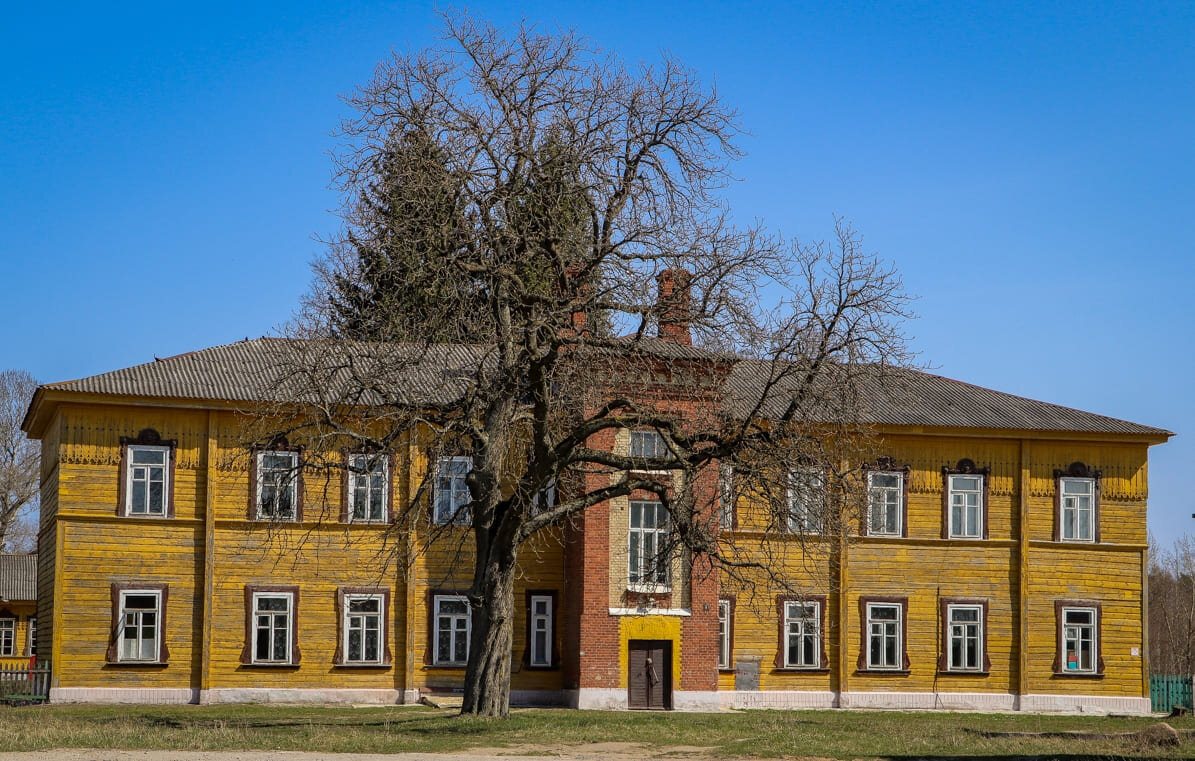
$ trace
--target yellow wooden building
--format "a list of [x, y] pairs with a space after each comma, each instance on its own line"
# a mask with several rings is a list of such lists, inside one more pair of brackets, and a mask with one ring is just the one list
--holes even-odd
[[[1145, 647], [1147, 450], [1171, 433], [910, 371], [908, 399], [874, 410], [878, 457], [863, 470], [869, 508], [846, 536], [794, 538], [793, 576], [802, 576], [800, 556], [822, 552], [828, 560], [803, 578], [804, 595], [732, 588], [685, 559], [658, 570], [636, 558], [662, 522], [650, 501], [627, 499], [597, 506], [566, 529], [545, 531], [523, 558], [517, 593], [526, 620], [515, 628], [512, 702], [617, 708], [870, 707], [1148, 711]], [[53, 701], [198, 702], [245, 701], [403, 702], [460, 690], [470, 622], [463, 594], [470, 577], [467, 527], [445, 525], [460, 500], [467, 463], [451, 457], [432, 462], [413, 439], [383, 457], [358, 452], [353, 474], [308, 468], [297, 481], [283, 477], [298, 460], [297, 442], [248, 448], [244, 411], [263, 401], [255, 380], [268, 366], [273, 338], [207, 349], [74, 381], [42, 385], [33, 398], [23, 427], [42, 444], [42, 500], [38, 563], [37, 648], [53, 665]], [[747, 547], [759, 539], [747, 495], [735, 503], [724, 537]], [[394, 523], [416, 499], [426, 500], [427, 524]], [[612, 447], [650, 446], [650, 432], [621, 432]], [[732, 370], [727, 394], [751, 382], [751, 367]], [[430, 471], [435, 488], [425, 497], [419, 488]]]
[[26, 668], [36, 653], [37, 631], [37, 605], [36, 554], [0, 554], [0, 668]]

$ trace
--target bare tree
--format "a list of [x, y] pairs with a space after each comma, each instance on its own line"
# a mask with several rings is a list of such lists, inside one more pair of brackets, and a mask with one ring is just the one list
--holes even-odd
[[38, 384], [33, 377], [23, 370], [0, 370], [0, 552], [30, 552], [36, 546], [36, 511], [38, 503], [40, 450], [37, 442], [27, 438], [20, 427], [26, 409]]
[[[446, 15], [443, 47], [393, 57], [378, 66], [373, 80], [346, 99], [358, 115], [342, 124], [338, 163], [345, 227], [317, 266], [314, 290], [279, 348], [280, 381], [262, 395], [280, 402], [262, 410], [260, 438], [302, 438], [307, 469], [344, 467], [342, 450], [384, 451], [415, 443], [428, 462], [416, 502], [402, 526], [433, 544], [457, 542], [471, 568], [472, 629], [462, 713], [496, 716], [508, 714], [515, 580], [521, 549], [535, 534], [562, 526], [567, 542], [575, 519], [593, 505], [638, 493], [653, 494], [665, 511], [669, 539], [642, 562], [646, 574], [675, 558], [692, 575], [714, 573], [745, 583], [803, 561], [829, 567], [832, 541], [799, 551], [794, 541], [777, 544], [788, 559], [779, 563], [760, 538], [741, 548], [720, 538], [718, 473], [733, 468], [734, 486], [767, 507], [754, 517], [759, 536], [801, 533], [794, 520], [836, 537], [863, 502], [856, 472], [868, 444], [864, 400], [878, 397], [893, 368], [909, 361], [901, 328], [909, 304], [895, 271], [864, 251], [860, 236], [839, 219], [830, 243], [788, 242], [760, 227], [738, 228], [719, 194], [739, 153], [737, 114], [674, 58], [632, 68], [570, 31], [549, 34], [524, 26], [509, 34], [465, 16]], [[435, 500], [440, 455], [469, 457], [466, 504]], [[655, 434], [628, 443], [630, 430]]]
[[1195, 540], [1185, 535], [1176, 539], [1170, 547], [1162, 547], [1154, 537], [1150, 537], [1149, 600], [1149, 655], [1151, 672], [1159, 674], [1176, 674], [1189, 676], [1195, 674]]

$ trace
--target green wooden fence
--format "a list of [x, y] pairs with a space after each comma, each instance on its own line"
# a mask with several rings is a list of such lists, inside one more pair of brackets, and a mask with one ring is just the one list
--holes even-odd
[[1171, 712], [1176, 705], [1192, 709], [1193, 685], [1192, 676], [1168, 675], [1150, 675], [1150, 695], [1153, 712]]

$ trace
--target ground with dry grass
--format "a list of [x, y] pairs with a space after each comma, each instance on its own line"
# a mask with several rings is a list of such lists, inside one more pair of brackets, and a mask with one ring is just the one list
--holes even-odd
[[[415, 706], [357, 708], [248, 705], [224, 706], [51, 706], [0, 708], [0, 758], [10, 758], [8, 752], [39, 752], [10, 757], [33, 759], [171, 759], [245, 761], [268, 758], [308, 761], [331, 753], [408, 754], [452, 754], [457, 757], [557, 757], [566, 759], [677, 758], [922, 758], [926, 757], [975, 758], [1190, 758], [1195, 756], [1195, 719], [1170, 719], [1178, 745], [1159, 744], [1167, 735], [1150, 729], [1159, 719], [1075, 716], [837, 711], [761, 711], [696, 714], [625, 712], [613, 713], [539, 709], [516, 710], [508, 721], [460, 718], [447, 711]], [[55, 749], [91, 749], [52, 753]], [[134, 751], [173, 751], [146, 754]], [[176, 751], [204, 752], [183, 755]]]

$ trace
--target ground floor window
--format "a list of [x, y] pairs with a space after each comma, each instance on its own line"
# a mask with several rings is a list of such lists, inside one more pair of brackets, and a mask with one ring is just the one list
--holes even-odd
[[37, 656], [37, 620], [36, 616], [28, 618], [28, 654], [31, 656]]
[[785, 637], [785, 649], [784, 666], [790, 668], [817, 668], [821, 666], [820, 649], [820, 606], [818, 602], [788, 601], [785, 605], [784, 623]]
[[978, 605], [947, 605], [947, 625], [949, 634], [948, 671], [983, 671], [983, 653], [984, 631], [983, 608]]
[[433, 664], [437, 665], [456, 666], [465, 666], [468, 660], [471, 625], [471, 617], [467, 598], [462, 595], [435, 595], [434, 599], [435, 643]]
[[342, 645], [346, 663], [355, 664], [382, 664], [384, 634], [384, 599], [382, 595], [373, 594], [365, 595], [351, 594], [344, 597], [343, 620], [344, 641]]
[[1100, 622], [1101, 606], [1097, 603], [1074, 601], [1056, 603], [1058, 622], [1058, 643], [1059, 655], [1055, 670], [1062, 675], [1094, 675], [1102, 672], [1102, 664], [1100, 656]]
[[121, 625], [118, 639], [120, 643], [119, 658], [120, 662], [155, 662], [159, 660], [161, 629], [161, 617], [160, 613], [161, 593], [156, 590], [145, 590], [129, 589], [120, 592], [120, 609]]
[[907, 650], [907, 597], [864, 596], [859, 598], [859, 612], [861, 624], [861, 636], [858, 668], [862, 671], [908, 671], [909, 661]]
[[0, 656], [13, 656], [15, 652], [16, 618], [0, 618]]
[[732, 652], [733, 602], [727, 598], [718, 601], [718, 635], [719, 639], [718, 662], [718, 668], [724, 670], [731, 669]]
[[552, 623], [553, 613], [551, 596], [545, 595], [531, 595], [530, 659], [530, 665], [544, 667], [552, 664]]

